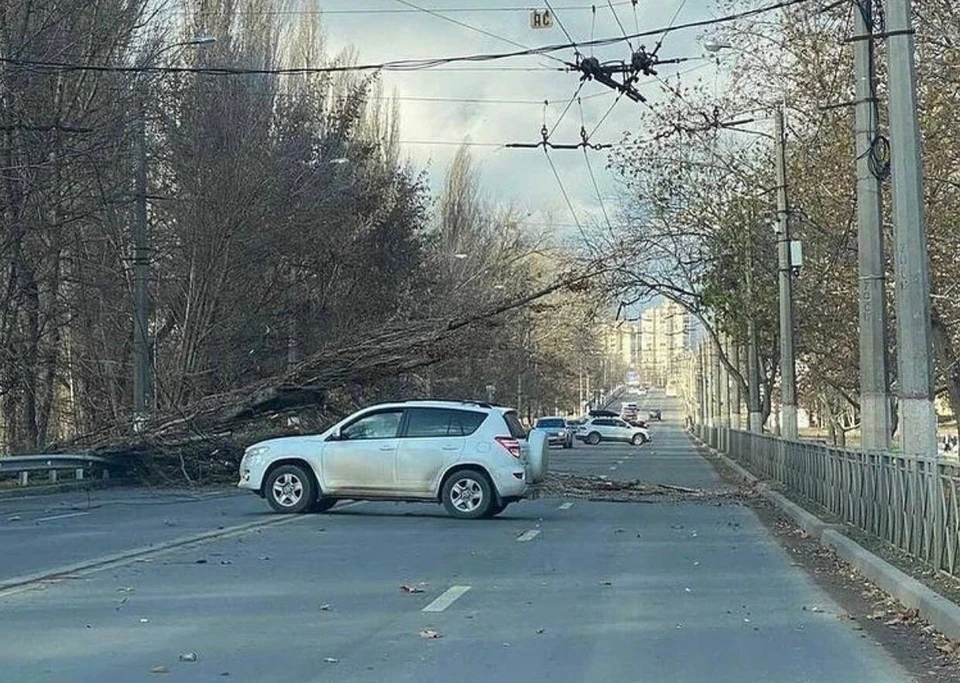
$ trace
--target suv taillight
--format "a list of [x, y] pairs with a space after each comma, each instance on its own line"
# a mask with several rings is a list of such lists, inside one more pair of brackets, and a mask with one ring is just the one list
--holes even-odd
[[520, 458], [521, 454], [520, 444], [519, 444], [518, 440], [510, 436], [498, 436], [494, 438], [498, 444], [508, 451], [513, 457]]

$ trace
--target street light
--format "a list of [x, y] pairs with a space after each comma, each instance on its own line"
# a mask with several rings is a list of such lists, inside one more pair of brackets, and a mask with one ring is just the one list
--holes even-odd
[[136, 180], [137, 197], [136, 218], [133, 234], [134, 248], [135, 302], [134, 341], [134, 432], [140, 432], [145, 427], [149, 416], [150, 396], [152, 389], [152, 366], [148, 334], [149, 322], [149, 294], [148, 289], [149, 269], [148, 214], [147, 198], [148, 190], [148, 168], [146, 134], [146, 91], [142, 73], [148, 71], [158, 56], [178, 47], [207, 45], [216, 41], [216, 37], [208, 34], [200, 34], [189, 40], [168, 45], [145, 59], [140, 68], [141, 74], [136, 84], [138, 165]]
[[[796, 390], [796, 366], [794, 342], [793, 299], [793, 277], [794, 271], [791, 258], [790, 211], [787, 194], [785, 143], [784, 105], [780, 103], [775, 110], [775, 165], [777, 180], [777, 220], [775, 231], [777, 235], [780, 323], [782, 437], [795, 441], [798, 437]], [[715, 53], [725, 49], [740, 49], [719, 41], [704, 42], [704, 49]]]
[[713, 53], [717, 53], [725, 49], [733, 49], [734, 46], [725, 42], [714, 40], [709, 40], [703, 43], [703, 48], [709, 52]]

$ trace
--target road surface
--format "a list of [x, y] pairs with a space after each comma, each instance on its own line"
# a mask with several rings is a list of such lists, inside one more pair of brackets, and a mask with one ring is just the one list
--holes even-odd
[[[446, 683], [451, 680], [592, 683], [607, 682], [901, 682], [911, 678], [893, 658], [839, 617], [842, 610], [792, 561], [748, 508], [732, 503], [653, 500], [637, 503], [607, 503], [555, 498], [521, 502], [493, 521], [458, 522], [433, 505], [372, 503], [338, 506], [331, 514], [281, 518], [266, 514], [265, 502], [251, 495], [197, 495], [109, 491], [92, 494], [90, 509], [79, 496], [7, 501], [0, 504], [0, 576], [3, 580], [202, 531], [268, 520], [283, 523], [173, 550], [0, 593], [0, 668], [6, 681], [26, 682], [245, 681], [252, 682]], [[641, 448], [605, 444], [550, 451], [554, 470], [709, 488], [722, 486], [708, 463], [698, 456], [679, 426], [678, 414], [665, 411], [665, 423], [652, 425], [654, 442]]]

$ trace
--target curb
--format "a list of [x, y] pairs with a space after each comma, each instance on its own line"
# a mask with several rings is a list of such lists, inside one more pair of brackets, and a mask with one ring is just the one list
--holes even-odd
[[798, 526], [808, 533], [824, 546], [836, 552], [839, 557], [853, 565], [865, 577], [875, 583], [884, 591], [898, 600], [909, 609], [916, 609], [922, 617], [945, 635], [953, 639], [960, 640], [960, 606], [954, 603], [884, 560], [842, 533], [842, 526], [825, 522], [776, 491], [771, 490], [769, 486], [726, 455], [709, 446], [688, 431], [689, 436], [695, 443], [720, 459], [740, 477], [752, 485], [756, 485], [761, 495], [794, 520]]
[[272, 527], [310, 518], [303, 515], [293, 515], [253, 522], [199, 533], [162, 542], [149, 546], [137, 548], [30, 574], [0, 580], [0, 598], [29, 589], [36, 583], [76, 573], [101, 569], [124, 564], [143, 557], [205, 541], [223, 538], [262, 528]]

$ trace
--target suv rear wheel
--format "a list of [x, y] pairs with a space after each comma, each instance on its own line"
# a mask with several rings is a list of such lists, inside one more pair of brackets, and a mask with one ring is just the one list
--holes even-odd
[[601, 439], [601, 435], [597, 432], [591, 432], [587, 437], [586, 442], [591, 445], [596, 445], [600, 443]]
[[492, 488], [487, 477], [484, 473], [474, 469], [466, 469], [456, 472], [450, 476], [444, 484], [441, 497], [444, 506], [450, 515], [463, 519], [477, 519], [488, 515], [491, 509], [495, 505]]

